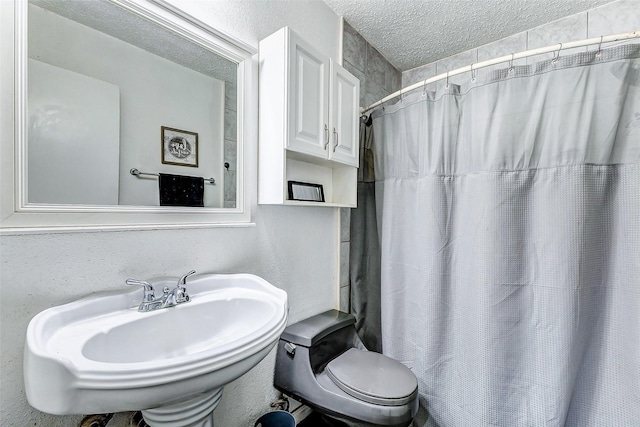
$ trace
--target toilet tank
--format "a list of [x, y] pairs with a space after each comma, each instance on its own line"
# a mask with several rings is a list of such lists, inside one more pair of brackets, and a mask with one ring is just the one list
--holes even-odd
[[310, 347], [337, 330], [345, 328], [355, 324], [355, 319], [353, 315], [336, 310], [329, 310], [286, 327], [281, 335], [281, 339], [294, 344]]

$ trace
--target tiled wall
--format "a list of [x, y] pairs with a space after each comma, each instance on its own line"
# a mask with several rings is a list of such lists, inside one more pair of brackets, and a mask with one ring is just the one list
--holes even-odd
[[[631, 31], [640, 30], [640, 0], [619, 0], [604, 6], [558, 20], [505, 38], [492, 43], [457, 54], [402, 73], [402, 86], [405, 87], [442, 73], [471, 64], [518, 52], [565, 42]], [[513, 65], [523, 65], [530, 64], [551, 58], [553, 53], [515, 60]], [[464, 73], [450, 78], [450, 82], [458, 84], [466, 82], [470, 77], [470, 73]], [[598, 49], [594, 46], [563, 50], [560, 55], [575, 53], [589, 49]], [[427, 90], [434, 90], [442, 86], [446, 83], [442, 80], [427, 86]], [[504, 68], [507, 64], [498, 65], [478, 70], [478, 74], [489, 72], [493, 68]], [[605, 48], [615, 45], [615, 43], [604, 44]]]
[[[390, 63], [356, 31], [345, 21], [343, 36], [343, 67], [360, 80], [360, 106], [365, 107], [400, 89], [401, 85], [401, 72]], [[350, 224], [350, 208], [342, 208], [340, 214], [340, 310], [349, 312], [349, 297], [350, 293], [349, 270]]]
[[343, 65], [346, 69], [360, 80], [360, 107], [365, 107], [394, 92], [401, 88], [401, 73], [345, 21], [343, 33]]
[[224, 208], [234, 208], [236, 204], [236, 190], [237, 152], [237, 86], [229, 82], [225, 82], [225, 100], [224, 123], [224, 156], [223, 163], [229, 163], [229, 169], [223, 169], [224, 177]]

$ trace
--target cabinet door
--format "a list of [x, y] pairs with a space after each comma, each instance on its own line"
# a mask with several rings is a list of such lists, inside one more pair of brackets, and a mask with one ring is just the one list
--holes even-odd
[[289, 53], [289, 77], [289, 93], [288, 132], [287, 149], [320, 157], [326, 158], [329, 133], [328, 120], [328, 75], [329, 67], [326, 59], [317, 53], [308, 45], [294, 34], [290, 32]]
[[339, 65], [331, 61], [330, 84], [330, 111], [331, 137], [329, 151], [329, 158], [334, 161], [358, 167], [359, 157], [359, 80]]

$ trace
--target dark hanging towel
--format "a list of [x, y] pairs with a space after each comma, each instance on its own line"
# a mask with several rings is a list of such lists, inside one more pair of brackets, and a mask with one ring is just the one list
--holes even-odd
[[357, 208], [351, 209], [350, 238], [350, 304], [351, 312], [356, 318], [356, 329], [367, 349], [382, 352], [381, 315], [381, 263], [376, 211], [373, 130], [371, 118], [362, 118], [360, 125], [360, 163], [358, 171], [357, 196]]
[[194, 177], [159, 173], [159, 190], [160, 206], [179, 206], [200, 207], [204, 206], [203, 200], [204, 196], [204, 179], [201, 177]]

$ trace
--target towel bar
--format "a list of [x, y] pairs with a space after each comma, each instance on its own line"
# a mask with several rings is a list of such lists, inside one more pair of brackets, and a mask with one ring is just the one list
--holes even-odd
[[[145, 175], [150, 176], [154, 176], [159, 177], [159, 174], [155, 173], [148, 173], [139, 171], [137, 168], [133, 168], [130, 170], [130, 174], [136, 176]], [[215, 179], [213, 178], [204, 178], [204, 181], [215, 185]]]

